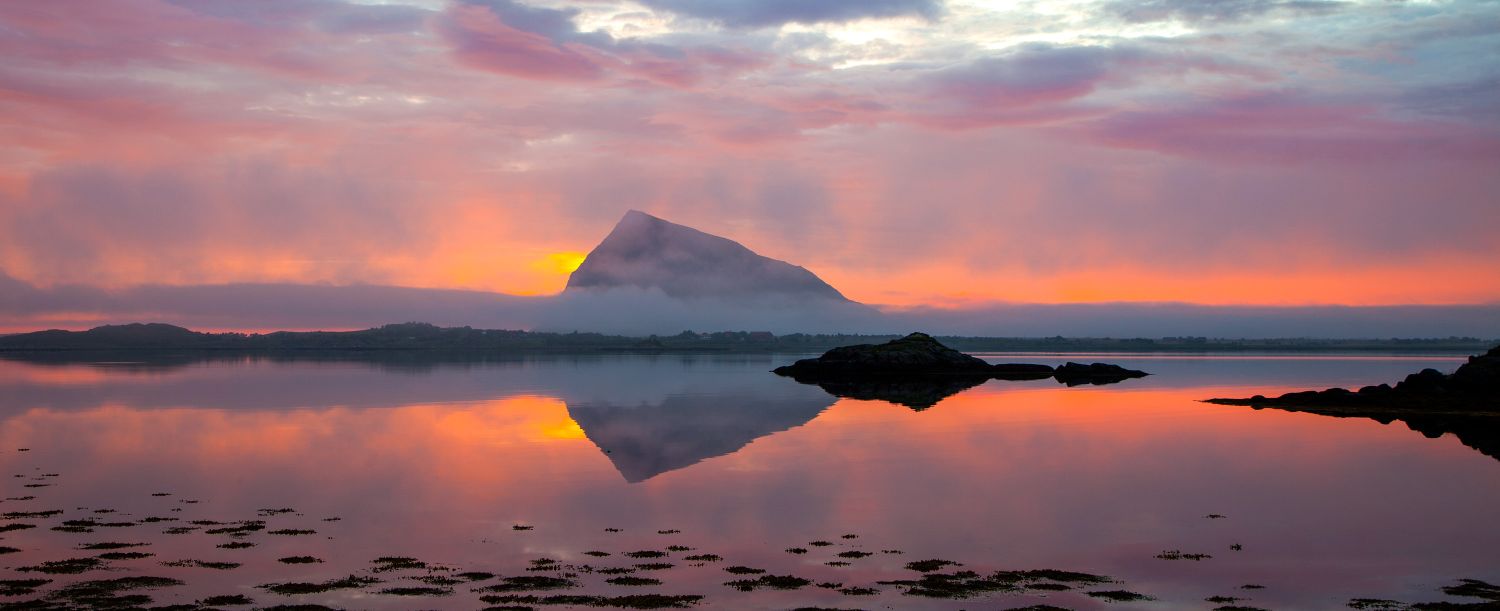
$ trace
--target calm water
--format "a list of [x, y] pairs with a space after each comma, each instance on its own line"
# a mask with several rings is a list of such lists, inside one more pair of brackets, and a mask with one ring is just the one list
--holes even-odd
[[[261, 606], [297, 602], [345, 608], [483, 608], [477, 589], [496, 580], [451, 585], [452, 595], [417, 599], [377, 593], [442, 571], [381, 571], [379, 585], [283, 597], [255, 586], [370, 574], [374, 557], [406, 556], [451, 569], [511, 575], [559, 575], [526, 569], [539, 557], [597, 569], [663, 561], [674, 568], [635, 572], [665, 582], [654, 586], [609, 585], [605, 575], [572, 568], [578, 588], [513, 594], [698, 594], [712, 608], [1005, 608], [1044, 603], [1070, 608], [1210, 609], [1205, 596], [1250, 597], [1244, 604], [1276, 609], [1329, 609], [1358, 596], [1415, 601], [1449, 600], [1438, 589], [1466, 576], [1500, 584], [1500, 464], [1447, 436], [1431, 440], [1399, 424], [1203, 404], [1199, 399], [1391, 381], [1425, 366], [1452, 371], [1458, 357], [1112, 357], [1108, 360], [1157, 374], [1111, 386], [1066, 388], [1051, 381], [987, 382], [920, 412], [884, 402], [841, 399], [766, 372], [789, 356], [544, 358], [468, 364], [233, 361], [175, 363], [32, 364], [0, 361], [0, 461], [6, 474], [3, 512], [65, 510], [61, 516], [3, 519], [39, 527], [0, 533], [4, 579], [53, 578], [34, 594], [0, 598], [11, 602], [41, 597], [63, 583], [135, 575], [174, 577], [187, 584], [147, 592], [157, 604], [186, 603], [211, 595], [244, 594]], [[915, 578], [904, 563], [931, 558], [954, 560], [975, 571], [1054, 568], [1108, 575], [1122, 583], [1063, 592], [997, 593], [977, 601], [918, 598], [879, 581]], [[875, 587], [879, 594], [855, 597], [822, 587], [744, 592], [725, 586], [732, 564], [823, 582]], [[124, 550], [153, 554], [77, 575], [38, 575], [18, 568], [99, 554], [78, 547], [99, 542], [148, 543]], [[255, 546], [225, 550], [226, 534], [165, 534], [194, 520], [263, 520], [267, 528], [239, 538]], [[1123, 589], [1156, 597], [1150, 602], [1110, 603], [1082, 594], [1089, 589]], [[67, 519], [123, 524], [74, 533], [50, 530]], [[995, 362], [1091, 360], [1088, 356], [985, 356]], [[228, 570], [161, 564], [186, 559], [240, 563]], [[1210, 554], [1200, 561], [1155, 559], [1165, 550]], [[692, 547], [647, 561], [622, 552]], [[287, 566], [276, 558], [313, 555], [324, 563]], [[685, 555], [722, 555], [723, 561], [693, 563]], [[874, 555], [846, 560], [835, 555], [854, 549]], [[257, 511], [290, 507], [296, 512], [257, 516]], [[269, 534], [288, 527], [316, 534]]]

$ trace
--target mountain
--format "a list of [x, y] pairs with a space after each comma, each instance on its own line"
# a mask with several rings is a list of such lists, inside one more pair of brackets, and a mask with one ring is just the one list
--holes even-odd
[[778, 297], [849, 302], [840, 292], [804, 268], [757, 254], [737, 242], [666, 221], [639, 211], [632, 210], [627, 212], [610, 233], [590, 253], [568, 280], [565, 292], [620, 288], [659, 289], [668, 296], [680, 298], [713, 298]]

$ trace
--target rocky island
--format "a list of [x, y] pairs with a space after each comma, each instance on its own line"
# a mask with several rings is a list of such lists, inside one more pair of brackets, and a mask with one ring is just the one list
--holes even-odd
[[1125, 368], [1118, 365], [1097, 362], [1088, 364], [1069, 362], [1056, 368], [1052, 376], [1060, 383], [1070, 386], [1076, 386], [1084, 384], [1099, 385], [1117, 383], [1128, 379], [1144, 377], [1150, 375], [1145, 372]]
[[925, 333], [918, 332], [881, 344], [864, 344], [834, 348], [817, 358], [799, 360], [791, 365], [776, 368], [773, 373], [796, 378], [861, 378], [897, 375], [915, 376], [938, 375], [977, 376], [988, 378], [994, 370], [993, 366], [983, 360], [949, 348]]
[[815, 384], [832, 394], [842, 397], [885, 400], [920, 410], [932, 406], [942, 399], [992, 379], [1015, 380], [1031, 380], [1051, 378], [1070, 386], [1082, 384], [1106, 384], [1149, 375], [1144, 372], [1104, 363], [1082, 364], [1070, 362], [1056, 368], [1047, 365], [1015, 363], [992, 365], [983, 360], [948, 347], [925, 333], [918, 332], [881, 344], [865, 344], [833, 348], [818, 358], [804, 359], [772, 371], [802, 383]]
[[1399, 420], [1430, 438], [1452, 432], [1463, 443], [1495, 458], [1500, 458], [1500, 345], [1482, 355], [1473, 356], [1450, 375], [1431, 368], [1412, 374], [1394, 385], [1384, 384], [1365, 386], [1356, 391], [1343, 388], [1285, 393], [1277, 397], [1221, 398], [1207, 399], [1207, 403], [1248, 406], [1257, 409], [1269, 408], [1339, 417], [1366, 417], [1386, 424]]
[[833, 348], [818, 358], [806, 359], [772, 370], [776, 374], [801, 379], [835, 379], [886, 378], [892, 376], [979, 376], [985, 379], [1027, 380], [1055, 377], [1061, 382], [1072, 384], [1078, 381], [1116, 381], [1147, 376], [1145, 372], [1104, 363], [1083, 364], [1070, 362], [1056, 368], [1047, 365], [1012, 363], [992, 365], [983, 360], [948, 347], [925, 333], [916, 332], [882, 344], [864, 344]]

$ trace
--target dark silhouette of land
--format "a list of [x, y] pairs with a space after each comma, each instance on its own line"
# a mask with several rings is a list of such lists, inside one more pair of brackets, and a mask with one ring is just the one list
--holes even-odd
[[1361, 417], [1373, 419], [1385, 424], [1399, 420], [1430, 438], [1451, 432], [1462, 442], [1489, 456], [1500, 459], [1500, 345], [1481, 355], [1472, 356], [1452, 374], [1444, 374], [1431, 368], [1411, 374], [1393, 386], [1388, 384], [1365, 386], [1356, 391], [1343, 388], [1287, 393], [1278, 397], [1222, 398], [1208, 399], [1208, 403], [1249, 406], [1258, 409], [1269, 408], [1339, 417]]
[[800, 360], [774, 370], [778, 375], [813, 378], [856, 378], [897, 375], [973, 375], [987, 377], [994, 371], [993, 366], [983, 360], [950, 348], [926, 334], [918, 332], [878, 345], [864, 344], [839, 347], [829, 350], [820, 357]]
[[[674, 335], [644, 337], [581, 332], [567, 333], [461, 327], [440, 327], [424, 323], [402, 323], [355, 331], [283, 331], [267, 333], [204, 333], [160, 322], [101, 326], [84, 331], [49, 330], [0, 336], [0, 358], [65, 359], [64, 353], [103, 352], [144, 355], [168, 353], [283, 354], [333, 352], [525, 353], [530, 352], [818, 352], [842, 346], [883, 342], [901, 338], [897, 335], [822, 334], [728, 331], [705, 333], [687, 331]], [[1279, 339], [1275, 340], [1180, 338], [1143, 339], [1089, 338], [1022, 338], [937, 336], [943, 344], [963, 351], [1050, 352], [1162, 352], [1166, 353], [1259, 352], [1292, 353], [1378, 351], [1382, 352], [1447, 353], [1485, 349], [1494, 343], [1468, 338], [1395, 340]], [[1030, 379], [1052, 375], [1047, 366], [1011, 369], [1001, 365], [992, 370], [993, 378]]]
[[1143, 371], [1128, 369], [1117, 365], [1097, 362], [1088, 364], [1068, 362], [1054, 369], [1053, 377], [1060, 383], [1070, 386], [1077, 386], [1086, 384], [1099, 385], [1118, 383], [1128, 379], [1139, 378], [1150, 375]]
[[903, 405], [919, 411], [930, 407], [945, 398], [991, 379], [1034, 380], [1052, 377], [1067, 385], [1115, 383], [1149, 374], [1105, 363], [1082, 364], [1070, 362], [1056, 368], [1047, 365], [1014, 363], [995, 365], [953, 349], [925, 333], [914, 333], [879, 345], [864, 344], [834, 348], [816, 358], [799, 360], [790, 365], [777, 368], [772, 372], [808, 384], [816, 384], [831, 394], [850, 398], [883, 400]]

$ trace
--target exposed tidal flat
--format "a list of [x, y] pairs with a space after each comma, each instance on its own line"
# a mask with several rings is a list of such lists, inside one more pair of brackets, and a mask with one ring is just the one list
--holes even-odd
[[[1300, 609], [1493, 607], [1500, 576], [1500, 463], [1447, 435], [1430, 439], [1399, 424], [1201, 403], [1208, 397], [1265, 395], [1393, 380], [1426, 367], [1452, 372], [1464, 359], [1453, 356], [1194, 357], [1111, 355], [1109, 361], [1154, 374], [1105, 386], [995, 380], [952, 391], [920, 410], [886, 401], [848, 398], [768, 373], [793, 355], [561, 355], [494, 362], [244, 359], [0, 364], [0, 462], [5, 483], [0, 512], [0, 603], [10, 608], [277, 608], [672, 608], [1028, 608]], [[1090, 361], [1094, 355], [980, 355], [991, 363]]]

